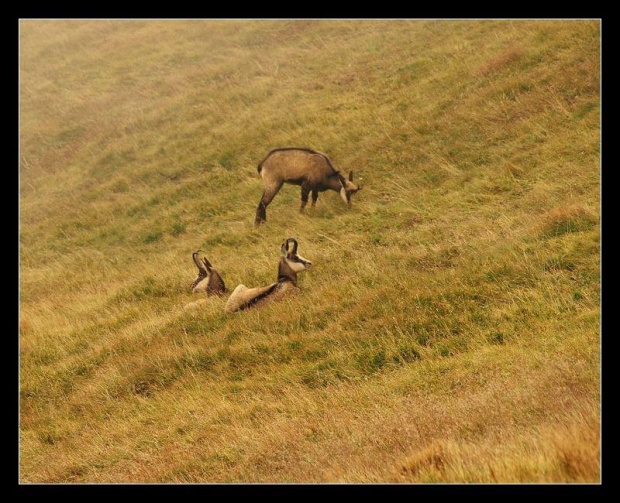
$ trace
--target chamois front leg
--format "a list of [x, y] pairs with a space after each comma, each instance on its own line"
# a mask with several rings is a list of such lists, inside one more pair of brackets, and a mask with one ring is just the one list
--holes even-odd
[[305, 183], [301, 185], [301, 203], [300, 212], [304, 212], [304, 210], [306, 206], [308, 201], [308, 197], [311, 189], [311, 187]]
[[318, 190], [314, 189], [312, 191], [312, 202], [311, 207], [315, 209], [316, 205], [318, 198], [319, 193]]

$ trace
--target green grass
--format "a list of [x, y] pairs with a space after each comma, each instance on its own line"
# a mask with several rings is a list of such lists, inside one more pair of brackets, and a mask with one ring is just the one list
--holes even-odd
[[[600, 22], [582, 21], [20, 21], [20, 481], [25, 482], [598, 482], [600, 478]], [[285, 185], [268, 208], [268, 223], [256, 229], [252, 221], [263, 187], [255, 167], [270, 148], [299, 145], [325, 151], [342, 171], [352, 169], [364, 186], [349, 210], [335, 193], [322, 193], [316, 209], [299, 214], [299, 188]], [[299, 276], [300, 295], [258, 309], [227, 316], [223, 298], [184, 308], [201, 297], [187, 290], [195, 274], [190, 252], [202, 248], [232, 290], [240, 282], [252, 287], [274, 281], [281, 241], [296, 236], [300, 253], [316, 266]]]

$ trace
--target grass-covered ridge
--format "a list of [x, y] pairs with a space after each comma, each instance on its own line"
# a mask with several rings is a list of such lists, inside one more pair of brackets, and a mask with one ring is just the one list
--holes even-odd
[[[24, 21], [20, 25], [20, 479], [24, 482], [593, 482], [600, 481], [600, 81], [600, 22], [584, 21]], [[316, 210], [299, 215], [299, 188], [285, 185], [268, 208], [268, 223], [254, 229], [254, 214], [263, 188], [255, 166], [271, 148], [298, 145], [326, 152], [341, 170], [353, 169], [364, 185], [349, 211], [335, 192], [321, 194]], [[299, 276], [300, 295], [257, 310], [226, 316], [223, 299], [210, 299], [197, 309], [182, 308], [199, 297], [187, 290], [195, 274], [190, 252], [201, 247], [232, 290], [239, 282], [252, 286], [274, 282], [280, 243], [289, 235], [299, 239], [300, 253], [316, 265]]]

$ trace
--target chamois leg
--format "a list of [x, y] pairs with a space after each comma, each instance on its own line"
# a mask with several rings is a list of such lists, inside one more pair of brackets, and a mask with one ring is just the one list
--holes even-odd
[[277, 185], [265, 188], [264, 192], [257, 208], [255, 221], [255, 225], [258, 225], [266, 220], [266, 207], [268, 206], [282, 186], [282, 183], [277, 184]]
[[300, 212], [303, 212], [307, 204], [310, 191], [311, 190], [309, 186], [305, 184], [302, 184], [301, 189], [301, 203]]
[[318, 190], [313, 189], [312, 192], [312, 202], [311, 207], [315, 209], [316, 205], [319, 193]]

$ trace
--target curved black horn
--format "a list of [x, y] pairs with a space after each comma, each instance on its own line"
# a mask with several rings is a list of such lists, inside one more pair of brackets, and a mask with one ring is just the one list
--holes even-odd
[[282, 255], [285, 256], [287, 255], [288, 251], [288, 240], [285, 240], [282, 245], [281, 247]]
[[353, 182], [353, 171], [350, 171], [349, 174], [348, 179], [349, 177], [349, 181]]
[[192, 253], [192, 258], [200, 273], [202, 274], [206, 274], [207, 272], [204, 265], [202, 264], [198, 258], [198, 254], [202, 251], [201, 250], [197, 250]]

